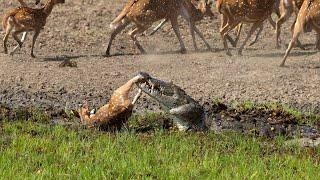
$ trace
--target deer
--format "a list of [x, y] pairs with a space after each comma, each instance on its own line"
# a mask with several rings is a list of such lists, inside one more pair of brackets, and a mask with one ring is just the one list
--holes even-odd
[[[47, 17], [51, 14], [52, 10], [55, 5], [65, 3], [65, 0], [48, 0], [46, 4], [40, 9], [35, 9], [27, 7], [21, 7], [11, 10], [4, 15], [2, 23], [3, 28], [5, 31], [5, 35], [3, 39], [4, 53], [6, 54], [8, 53], [7, 44], [8, 39], [11, 32], [14, 39], [18, 44], [21, 49], [24, 41], [24, 38], [22, 42], [18, 37], [19, 34], [25, 32], [29, 32], [33, 31], [34, 33], [32, 41], [31, 53], [30, 53], [32, 58], [35, 58], [34, 51], [34, 46], [38, 36], [39, 36], [40, 32], [44, 27], [46, 23]], [[13, 55], [14, 51], [9, 54]]]
[[[196, 0], [191, 0], [192, 5], [193, 3], [193, 8], [192, 8], [190, 13], [191, 17], [195, 23], [196, 22], [200, 21], [206, 16], [207, 16], [212, 19], [215, 17], [215, 16], [211, 8], [213, 2], [209, 0], [202, 1]], [[164, 26], [169, 20], [170, 19], [164, 19], [156, 26], [150, 34], [151, 35], [155, 34], [158, 30]]]
[[232, 0], [218, 0], [216, 3], [216, 7], [220, 14], [221, 14], [221, 18], [222, 24], [221, 23], [220, 33], [222, 37], [224, 47], [227, 55], [231, 56], [231, 53], [228, 47], [227, 40], [226, 42], [228, 32], [233, 29], [241, 23], [251, 23], [253, 24], [245, 40], [239, 49], [237, 54], [241, 55], [245, 45], [251, 36], [255, 31], [258, 27], [262, 26], [264, 21], [271, 15], [273, 6], [276, 0], [240, 0], [236, 1]]
[[[278, 17], [278, 19], [275, 23], [270, 16], [268, 20], [275, 30], [276, 36], [276, 48], [280, 48], [281, 39], [280, 38], [281, 29], [281, 25], [287, 21], [291, 16], [293, 12], [298, 15], [299, 8], [300, 9], [303, 2], [303, 0], [276, 0], [276, 2], [274, 5], [273, 11]], [[240, 24], [237, 28], [237, 33], [236, 38], [232, 44], [235, 47], [239, 39], [240, 34], [242, 26], [242, 24]], [[255, 38], [249, 45], [250, 46], [256, 43], [259, 36], [263, 29], [263, 25], [259, 27], [259, 30]], [[305, 49], [304, 48], [299, 40], [297, 40], [297, 46], [301, 48], [301, 49]], [[291, 30], [293, 34], [293, 31], [295, 21], [294, 21], [291, 26]]]
[[[234, 48], [235, 47], [236, 47], [238, 40], [239, 42], [240, 34], [242, 29], [243, 23], [241, 23], [237, 26], [236, 33], [236, 38], [233, 42], [228, 36], [228, 39]], [[272, 12], [276, 14], [279, 19], [281, 15], [281, 13], [279, 7], [280, 1], [283, 1], [281, 0], [275, 0], [275, 2], [273, 6]], [[261, 33], [263, 29], [263, 23], [259, 28], [259, 29], [254, 39], [249, 45], [250, 46], [251, 46], [257, 42], [258, 38]], [[276, 30], [276, 21], [275, 23], [271, 16], [271, 14], [268, 18], [268, 22], [270, 23], [274, 30], [275, 28]]]
[[[22, 42], [25, 41], [25, 40], [27, 36], [27, 32], [23, 32], [22, 37], [20, 41]], [[22, 0], [18, 0], [21, 6], [23, 7], [27, 7], [27, 4]], [[15, 52], [20, 46], [18, 45], [15, 47], [14, 48], [12, 52]], [[40, 2], [40, 0], [35, 0], [35, 5], [38, 5]], [[10, 53], [12, 54], [14, 53]]]
[[89, 113], [91, 112], [86, 101], [77, 111], [81, 121], [84, 125], [88, 128], [98, 127], [107, 130], [119, 130], [124, 123], [128, 120], [132, 113], [135, 104], [142, 94], [142, 90], [140, 88], [135, 96], [132, 101], [129, 98], [129, 94], [133, 88], [133, 86], [146, 80], [143, 74], [138, 74], [114, 91], [108, 103], [100, 108], [94, 113]]
[[129, 35], [133, 41], [134, 45], [139, 49], [142, 54], [145, 54], [146, 52], [140, 44], [137, 38], [137, 34], [141, 34], [150, 27], [153, 23], [162, 19], [166, 19], [170, 20], [172, 26], [175, 34], [179, 42], [180, 46], [180, 53], [186, 53], [186, 49], [181, 37], [177, 19], [179, 15], [181, 15], [188, 19], [190, 29], [193, 41], [194, 48], [197, 49], [194, 36], [194, 31], [199, 35], [205, 43], [208, 49], [212, 49], [211, 48], [204, 38], [204, 37], [194, 24], [193, 20], [190, 15], [191, 10], [190, 10], [193, 6], [189, 0], [129, 0], [119, 15], [111, 22], [110, 27], [112, 30], [108, 45], [106, 52], [106, 56], [110, 56], [110, 51], [112, 42], [119, 33], [127, 26], [131, 23], [134, 23], [136, 27], [131, 31], [130, 30]]
[[319, 25], [320, 19], [320, 0], [304, 0], [304, 1], [297, 15], [297, 17], [296, 21], [294, 25], [292, 38], [286, 50], [285, 54], [281, 63], [280, 66], [283, 67], [288, 56], [295, 43], [297, 42], [298, 38], [301, 34], [302, 33], [311, 29], [315, 30], [317, 33], [317, 38], [316, 47], [319, 51], [320, 49], [320, 23]]

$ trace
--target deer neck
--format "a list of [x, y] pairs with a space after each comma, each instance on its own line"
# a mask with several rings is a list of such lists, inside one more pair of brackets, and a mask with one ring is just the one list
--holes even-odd
[[131, 90], [133, 86], [137, 81], [137, 80], [138, 79], [134, 78], [130, 80], [129, 81], [119, 88], [119, 90], [123, 93], [129, 93]]

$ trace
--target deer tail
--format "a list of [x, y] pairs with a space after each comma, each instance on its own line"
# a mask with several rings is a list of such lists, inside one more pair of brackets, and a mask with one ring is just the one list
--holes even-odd
[[110, 27], [110, 28], [115, 29], [119, 24], [126, 16], [128, 12], [129, 12], [131, 8], [138, 0], [130, 0], [126, 5], [119, 15], [111, 22]]

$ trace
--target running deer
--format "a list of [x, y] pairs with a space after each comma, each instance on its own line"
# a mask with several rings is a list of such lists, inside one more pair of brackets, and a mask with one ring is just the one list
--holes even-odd
[[[278, 19], [275, 24], [270, 16], [268, 20], [275, 30], [276, 34], [276, 44], [277, 48], [280, 48], [281, 39], [280, 38], [281, 29], [281, 25], [287, 21], [291, 16], [294, 11], [296, 15], [297, 14], [303, 2], [303, 0], [277, 0], [274, 4], [273, 12], [277, 14], [278, 18]], [[258, 37], [263, 29], [263, 26], [261, 26], [255, 38], [250, 44], [249, 46], [253, 45], [257, 41]], [[241, 23], [238, 27], [237, 32], [237, 37], [235, 41], [234, 40], [234, 45], [236, 45], [239, 38], [242, 25]], [[302, 45], [298, 39], [297, 42], [297, 46], [298, 46], [302, 49], [304, 49]], [[291, 31], [293, 31], [294, 26], [295, 22], [291, 25]]]
[[181, 53], [185, 53], [186, 49], [181, 37], [177, 19], [179, 15], [183, 16], [188, 20], [190, 27], [191, 34], [193, 38], [193, 44], [195, 49], [197, 49], [194, 36], [194, 30], [200, 36], [210, 50], [210, 45], [206, 42], [201, 33], [195, 26], [190, 14], [191, 10], [190, 10], [193, 6], [189, 0], [129, 0], [129, 1], [124, 8], [120, 14], [110, 25], [112, 31], [111, 35], [106, 52], [106, 56], [110, 56], [110, 51], [112, 42], [119, 33], [128, 25], [132, 22], [136, 25], [135, 29], [129, 32], [129, 34], [134, 43], [140, 51], [141, 53], [145, 53], [145, 51], [142, 47], [137, 39], [137, 35], [143, 33], [147, 29], [155, 22], [162, 19], [166, 19], [170, 20], [171, 24], [180, 44], [180, 49]]
[[[13, 37], [15, 41], [17, 41], [21, 49], [24, 40], [21, 42], [18, 36], [20, 33], [33, 31], [34, 33], [32, 42], [31, 53], [31, 57], [35, 57], [33, 52], [35, 43], [37, 38], [40, 33], [41, 29], [43, 29], [46, 23], [46, 20], [52, 11], [53, 7], [58, 4], [61, 4], [65, 2], [65, 0], [48, 0], [44, 7], [39, 9], [35, 9], [27, 7], [22, 7], [14, 9], [6, 13], [4, 16], [2, 24], [5, 31], [5, 36], [3, 40], [4, 51], [6, 54], [8, 53], [7, 44], [8, 39], [11, 32]], [[9, 54], [13, 55], [14, 51]]]
[[[211, 9], [212, 3], [214, 3], [210, 0], [201, 1], [197, 0], [191, 0], [191, 3], [193, 4], [193, 8], [192, 6], [190, 14], [194, 22], [200, 21], [206, 16], [211, 17], [209, 18], [213, 19], [215, 15]], [[165, 19], [161, 21], [158, 26], [156, 26], [150, 34], [151, 35], [155, 34], [163, 25], [169, 21], [169, 19]]]
[[258, 27], [262, 26], [264, 21], [269, 18], [272, 12], [273, 6], [276, 0], [236, 0], [238, 1], [232, 0], [219, 0], [216, 2], [216, 6], [221, 15], [222, 22], [220, 32], [226, 52], [226, 54], [231, 56], [231, 54], [226, 40], [228, 32], [233, 29], [241, 23], [253, 23], [253, 24], [245, 40], [239, 49], [238, 52], [239, 55], [242, 55], [242, 51], [245, 45], [251, 36], [255, 31]]
[[319, 51], [320, 49], [320, 12], [320, 0], [304, 0], [304, 1], [297, 15], [297, 17], [293, 30], [293, 35], [291, 40], [286, 51], [280, 66], [284, 66], [287, 58], [291, 50], [296, 42], [297, 42], [299, 35], [307, 30], [311, 30], [308, 28], [311, 28], [317, 32], [317, 38], [316, 47]]
[[[228, 39], [234, 48], [236, 46], [239, 40], [241, 31], [242, 29], [243, 23], [240, 23], [237, 27], [236, 34], [236, 38], [233, 42], [229, 37]], [[284, 1], [282, 0], [275, 0], [275, 2], [272, 10], [274, 11], [272, 12], [276, 14], [279, 19], [281, 15], [279, 7], [280, 1]], [[263, 23], [259, 28], [259, 29], [254, 39], [249, 45], [250, 46], [251, 46], [257, 42], [258, 38], [261, 33], [263, 29]], [[268, 20], [271, 25], [275, 30], [276, 28], [276, 24], [273, 20], [271, 16], [269, 16]]]
[[[23, 32], [21, 40], [20, 39], [21, 42], [25, 41], [26, 35], [27, 37], [27, 32]], [[22, 0], [18, 0], [21, 6], [23, 7], [27, 7], [27, 4]], [[21, 46], [17, 45], [16, 48], [15, 46], [12, 52], [14, 52]], [[40, 0], [35, 0], [35, 3], [36, 5], [40, 3]]]

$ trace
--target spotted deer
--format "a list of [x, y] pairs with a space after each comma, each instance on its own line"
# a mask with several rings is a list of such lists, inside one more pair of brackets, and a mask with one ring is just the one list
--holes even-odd
[[[228, 39], [234, 48], [236, 46], [239, 40], [241, 31], [242, 29], [243, 23], [240, 23], [237, 27], [236, 34], [236, 38], [233, 42], [229, 37]], [[280, 1], [284, 1], [282, 0], [275, 0], [275, 2], [272, 9], [272, 12], [276, 14], [279, 19], [281, 17], [279, 7]], [[261, 33], [263, 29], [263, 23], [259, 28], [259, 29], [254, 39], [249, 45], [250, 46], [251, 46], [257, 42], [258, 38]], [[276, 24], [270, 15], [268, 19], [268, 21], [275, 30], [276, 28]]]
[[[7, 44], [8, 39], [11, 32], [13, 37], [15, 41], [17, 41], [20, 47], [21, 48], [24, 41], [20, 41], [18, 37], [20, 33], [33, 31], [34, 33], [32, 42], [31, 53], [31, 57], [35, 57], [33, 50], [34, 50], [34, 45], [38, 36], [40, 33], [41, 29], [43, 29], [46, 23], [46, 20], [52, 11], [53, 7], [58, 4], [61, 4], [65, 2], [65, 0], [48, 0], [46, 4], [40, 9], [35, 9], [27, 7], [22, 7], [14, 9], [6, 13], [4, 16], [2, 24], [3, 28], [5, 31], [5, 35], [3, 41], [4, 51], [6, 54], [8, 53]], [[9, 54], [13, 55], [14, 51]]]
[[[20, 41], [22, 42], [25, 41], [25, 40], [27, 36], [27, 32], [23, 32], [22, 37]], [[18, 0], [21, 6], [23, 7], [27, 7], [27, 4], [22, 0]], [[17, 45], [16, 48], [15, 46], [12, 52], [14, 52], [21, 46]], [[35, 0], [35, 3], [36, 5], [40, 3], [40, 0]]]
[[255, 31], [258, 27], [262, 26], [263, 22], [270, 17], [275, 0], [217, 0], [216, 5], [218, 10], [221, 15], [222, 22], [220, 32], [227, 55], [231, 55], [226, 39], [229, 31], [233, 29], [241, 23], [251, 23], [253, 24], [245, 40], [239, 49], [237, 54], [241, 55], [245, 45], [251, 36]]
[[297, 15], [297, 17], [293, 30], [293, 35], [291, 40], [286, 51], [280, 66], [284, 66], [287, 58], [290, 52], [294, 45], [297, 41], [300, 34], [311, 28], [317, 32], [317, 38], [316, 47], [319, 51], [320, 49], [320, 0], [304, 0], [304, 1]]
[[[206, 16], [207, 16], [212, 19], [215, 17], [215, 16], [212, 10], [211, 9], [213, 2], [210, 0], [191, 0], [192, 5], [190, 9], [190, 15], [193, 21], [196, 22], [200, 21]], [[151, 35], [155, 34], [163, 25], [169, 21], [169, 19], [164, 19], [156, 26], [150, 34]], [[198, 34], [203, 40], [205, 43], [206, 41], [203, 36], [200, 36], [203, 34]], [[207, 46], [209, 46], [208, 44]]]
[[[189, 0], [129, 0], [120, 14], [110, 25], [112, 31], [111, 35], [106, 52], [106, 56], [110, 56], [110, 51], [112, 42], [119, 33], [128, 25], [132, 22], [136, 26], [129, 34], [134, 43], [140, 51], [141, 53], [145, 53], [145, 51], [142, 47], [137, 39], [137, 35], [143, 33], [147, 29], [155, 22], [164, 19], [170, 20], [171, 24], [180, 44], [180, 49], [181, 53], [185, 53], [186, 49], [181, 37], [177, 19], [179, 15], [184, 16], [188, 20], [190, 27], [191, 34], [193, 37], [193, 44], [196, 50], [196, 45], [194, 35], [194, 30], [199, 34], [201, 34], [199, 30], [195, 26], [190, 14], [191, 10], [190, 10], [193, 6]], [[206, 43], [209, 49], [208, 43]]]
[[135, 104], [141, 95], [143, 90], [141, 90], [137, 93], [132, 101], [129, 98], [129, 94], [135, 84], [143, 82], [145, 77], [139, 74], [133, 78], [117, 89], [113, 93], [108, 103], [100, 108], [95, 114], [91, 114], [86, 102], [78, 111], [79, 117], [80, 115], [81, 122], [89, 128], [96, 127], [102, 128], [108, 130], [119, 130], [124, 123], [128, 120], [132, 113], [133, 108]]
[[[296, 15], [297, 14], [303, 2], [303, 0], [276, 0], [274, 4], [273, 11], [273, 12], [277, 14], [278, 18], [278, 19], [275, 23], [270, 16], [268, 20], [275, 30], [276, 34], [276, 44], [277, 48], [280, 48], [281, 39], [280, 38], [281, 29], [281, 25], [287, 21], [291, 16], [294, 11]], [[242, 26], [242, 24], [240, 24], [237, 28], [237, 35], [233, 45], [235, 47], [239, 38]], [[259, 29], [258, 33], [256, 35], [255, 39], [251, 42], [249, 46], [253, 45], [257, 41], [258, 37], [262, 31], [264, 26], [260, 26]], [[304, 49], [302, 45], [298, 39], [297, 41], [297, 45], [302, 49]], [[293, 31], [294, 26], [295, 22], [291, 25], [291, 31]]]

